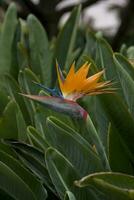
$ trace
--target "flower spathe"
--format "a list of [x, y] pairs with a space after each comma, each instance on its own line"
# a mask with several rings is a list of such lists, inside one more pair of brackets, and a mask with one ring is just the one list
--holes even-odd
[[78, 103], [74, 101], [68, 100], [61, 98], [53, 96], [41, 96], [33, 95], [23, 94], [23, 96], [30, 98], [30, 99], [35, 101], [45, 106], [46, 107], [51, 109], [57, 112], [69, 115], [70, 116], [78, 119], [83, 118], [81, 119], [86, 119], [88, 114]]
[[70, 69], [66, 77], [67, 78], [64, 78], [62, 73], [57, 63], [56, 65], [57, 73], [60, 89], [62, 94], [65, 99], [69, 99], [75, 101], [79, 98], [80, 98], [87, 95], [96, 95], [104, 93], [111, 93], [112, 89], [112, 87], [110, 90], [109, 86], [111, 85], [111, 81], [103, 81], [99, 82], [99, 81], [101, 77], [104, 73], [104, 70], [101, 71], [87, 78], [90, 67], [90, 63], [86, 62], [79, 68], [79, 70], [75, 72], [75, 63], [72, 64]]

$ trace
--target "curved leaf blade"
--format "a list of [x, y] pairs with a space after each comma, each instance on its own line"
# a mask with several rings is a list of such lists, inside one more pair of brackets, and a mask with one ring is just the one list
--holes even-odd
[[36, 200], [35, 196], [34, 195], [28, 186], [23, 182], [21, 178], [14, 173], [7, 165], [0, 161], [0, 188], [5, 191], [10, 195], [16, 199], [19, 200], [29, 199], [32, 200]]
[[7, 165], [11, 169], [24, 181], [27, 186], [28, 184], [28, 186], [36, 197], [38, 199], [42, 200], [46, 199], [47, 195], [47, 193], [45, 189], [41, 183], [34, 177], [32, 173], [27, 170], [15, 159], [9, 155], [4, 152], [0, 150], [0, 161]]
[[78, 188], [74, 186], [74, 181], [79, 176], [75, 170], [72, 164], [60, 153], [56, 150], [52, 148], [48, 148], [47, 152], [46, 153], [46, 160], [47, 168], [48, 170], [53, 183], [54, 184], [59, 195], [61, 199], [64, 199], [65, 192], [69, 190], [70, 191], [75, 194], [76, 198], [76, 199], [80, 200], [89, 199], [97, 200], [97, 195], [91, 190], [83, 189], [85, 190], [78, 189]]
[[134, 178], [133, 176], [125, 175], [125, 174], [109, 172], [105, 173], [101, 172], [103, 173], [98, 173], [87, 176], [83, 178], [79, 181], [75, 181], [75, 184], [79, 187], [88, 187], [86, 186], [93, 187], [93, 186], [95, 187], [105, 194], [108, 198], [116, 200], [130, 200], [134, 199]]
[[81, 176], [83, 176], [89, 173], [94, 173], [92, 172], [104, 170], [101, 161], [98, 156], [94, 151], [92, 147], [76, 132], [72, 130], [67, 126], [65, 124], [53, 117], [51, 117], [47, 119], [47, 131], [46, 138], [52, 147], [53, 147], [62, 153], [73, 165], [80, 175]]

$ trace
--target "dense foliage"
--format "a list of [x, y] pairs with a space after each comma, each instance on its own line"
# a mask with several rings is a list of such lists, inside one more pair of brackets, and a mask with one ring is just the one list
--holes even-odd
[[[21, 200], [27, 199], [32, 200], [58, 199], [71, 200], [130, 200], [134, 199], [134, 147], [133, 143], [134, 137], [134, 68], [132, 64], [133, 58], [133, 48], [126, 49], [122, 48], [121, 53], [114, 53], [111, 48], [103, 38], [100, 33], [94, 34], [87, 30], [83, 30], [79, 28], [80, 7], [75, 8], [72, 12], [70, 17], [56, 38], [51, 41], [48, 40], [45, 30], [37, 19], [33, 15], [29, 15], [26, 21], [18, 19], [15, 6], [11, 4], [7, 11], [0, 33], [0, 136], [1, 140], [0, 145], [0, 199]], [[63, 113], [55, 112], [21, 96], [20, 93], [47, 95], [44, 90], [41, 90], [33, 81], [44, 84], [52, 89], [57, 83], [55, 64], [55, 59], [57, 59], [64, 73], [66, 74], [75, 59], [77, 70], [81, 64], [87, 60], [91, 63], [91, 73], [93, 74], [105, 67], [105, 80], [113, 80], [117, 89], [116, 93], [87, 97], [80, 100], [79, 104], [87, 110], [89, 114], [87, 121], [79, 120], [67, 116]]]

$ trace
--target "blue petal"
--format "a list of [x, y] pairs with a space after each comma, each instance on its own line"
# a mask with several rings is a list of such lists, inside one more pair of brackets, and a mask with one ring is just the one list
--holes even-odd
[[51, 94], [50, 95], [59, 97], [63, 98], [63, 96], [61, 92], [58, 88], [55, 88], [51, 89], [39, 83], [35, 82], [34, 81], [35, 84], [47, 92]]

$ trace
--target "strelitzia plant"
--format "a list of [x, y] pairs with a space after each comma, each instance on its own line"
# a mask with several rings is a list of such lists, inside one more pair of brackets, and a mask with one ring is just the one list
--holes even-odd
[[[23, 96], [27, 97], [49, 108], [58, 112], [60, 112], [68, 115], [76, 119], [82, 119], [85, 123], [86, 121], [85, 129], [90, 129], [92, 123], [89, 116], [88, 112], [79, 105], [76, 101], [81, 98], [85, 96], [91, 96], [95, 95], [113, 93], [115, 89], [115, 88], [112, 87], [112, 81], [100, 81], [101, 78], [104, 73], [104, 70], [101, 71], [89, 77], [88, 76], [89, 71], [91, 63], [85, 62], [75, 73], [75, 63], [72, 64], [66, 78], [64, 76], [58, 64], [59, 63], [56, 63], [56, 67], [59, 86], [59, 88], [57, 89], [51, 89], [37, 83], [38, 86], [45, 89], [45, 91], [50, 92], [52, 96], [42, 96], [27, 94], [23, 94]], [[100, 139], [95, 129], [94, 128], [94, 133], [91, 137], [92, 141], [95, 146], [97, 146], [97, 150], [98, 154], [103, 157], [104, 162], [103, 163], [104, 167], [106, 170], [110, 170], [110, 168], [104, 148]], [[89, 126], [89, 122], [90, 120], [90, 124]]]
[[[86, 200], [90, 199], [95, 200], [134, 200], [134, 147], [133, 143], [134, 135], [134, 99], [132, 94], [134, 93], [134, 69], [130, 62], [120, 53], [114, 53], [110, 47], [100, 34], [94, 34], [88, 31], [81, 32], [78, 28], [80, 12], [80, 7], [75, 8], [67, 22], [56, 39], [50, 42], [47, 37], [45, 30], [35, 16], [31, 15], [24, 22], [18, 20], [15, 6], [12, 4], [8, 10], [0, 33], [0, 74], [1, 78], [0, 85], [0, 136], [2, 140], [0, 144], [0, 199], [11, 199], [22, 200], [26, 199], [35, 200], [43, 200], [47, 199], [60, 200]], [[45, 106], [41, 106], [30, 100], [18, 94], [19, 93], [24, 94], [29, 98], [39, 102]], [[116, 92], [112, 85], [113, 82], [108, 80], [116, 81]], [[97, 73], [89, 77], [90, 71]], [[54, 67], [56, 58], [59, 64]], [[84, 57], [88, 62], [82, 64]], [[58, 78], [58, 88], [56, 83]], [[76, 63], [72, 62], [76, 59]]]

